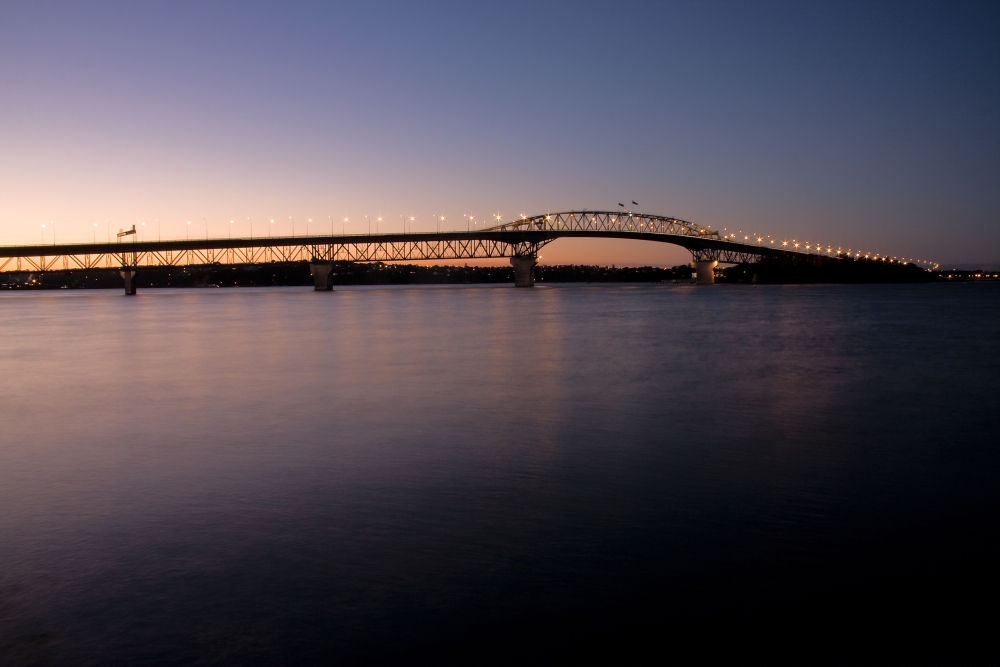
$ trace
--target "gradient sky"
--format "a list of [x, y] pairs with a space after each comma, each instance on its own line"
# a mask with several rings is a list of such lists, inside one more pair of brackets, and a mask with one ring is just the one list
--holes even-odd
[[[51, 241], [51, 220], [59, 242], [90, 238], [142, 221], [150, 239], [158, 221], [163, 238], [184, 238], [187, 219], [196, 235], [224, 236], [231, 218], [235, 234], [263, 233], [272, 217], [275, 235], [302, 231], [309, 216], [315, 233], [348, 216], [347, 232], [365, 231], [364, 215], [382, 215], [387, 230], [401, 229], [399, 215], [416, 216], [416, 229], [433, 229], [432, 214], [445, 215], [448, 228], [465, 228], [465, 215], [505, 217], [582, 208], [614, 209], [634, 198], [643, 212], [672, 215], [721, 229], [737, 229], [955, 264], [1000, 264], [1000, 3], [538, 3], [222, 3], [17, 3], [0, 0], [0, 245]], [[640, 242], [563, 239], [543, 250], [544, 263], [675, 264], [689, 261], [689, 253], [673, 246]]]

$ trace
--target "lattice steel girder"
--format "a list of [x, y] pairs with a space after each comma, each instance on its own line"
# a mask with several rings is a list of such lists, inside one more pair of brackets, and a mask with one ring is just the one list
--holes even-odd
[[[504, 258], [514, 256], [536, 256], [540, 248], [552, 240], [542, 239], [535, 241], [510, 241], [485, 238], [448, 239], [409, 241], [395, 241], [388, 239], [365, 243], [351, 242], [240, 248], [194, 248], [179, 250], [113, 252], [94, 255], [19, 256], [15, 258], [8, 258], [0, 264], [0, 270], [40, 272], [57, 269], [57, 261], [66, 269], [72, 264], [74, 270], [97, 269], [115, 269], [134, 267], [162, 267], [225, 264], [262, 264], [274, 262], [314, 261], [385, 262], [462, 259]], [[13, 262], [16, 266], [7, 268]]]
[[415, 261], [536, 256], [541, 247], [559, 237], [597, 237], [630, 239], [672, 243], [688, 249], [696, 260], [717, 260], [723, 263], [739, 263], [768, 258], [798, 260], [837, 259], [814, 253], [784, 250], [721, 238], [718, 232], [677, 218], [642, 214], [600, 211], [575, 211], [535, 216], [473, 232], [412, 233], [372, 235], [218, 239], [0, 247], [0, 271], [34, 272], [64, 269], [109, 269], [127, 267], [160, 267], [223, 264], [228, 265], [315, 260], [324, 261]]
[[753, 252], [721, 249], [703, 249], [699, 250], [692, 250], [692, 257], [694, 261], [717, 261], [721, 264], [726, 263], [732, 264], [753, 263], [760, 261], [764, 257], [762, 254]]
[[412, 261], [450, 259], [497, 258], [536, 255], [539, 249], [550, 240], [535, 242], [511, 242], [470, 238], [468, 239], [447, 239], [432, 241], [409, 241], [397, 242], [387, 241], [359, 244], [348, 243], [302, 246], [303, 258], [325, 261], [350, 261], [355, 262], [378, 261]]
[[664, 234], [716, 239], [720, 238], [718, 232], [697, 224], [672, 217], [643, 214], [630, 212], [586, 211], [587, 210], [547, 214], [524, 218], [493, 227], [486, 230], [555, 231], [598, 232], [625, 232], [655, 234]]

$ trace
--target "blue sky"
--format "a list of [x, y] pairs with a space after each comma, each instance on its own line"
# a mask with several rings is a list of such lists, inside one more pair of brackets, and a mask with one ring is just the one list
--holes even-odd
[[[433, 229], [432, 215], [445, 215], [448, 226], [464, 227], [466, 218], [588, 208], [612, 209], [634, 198], [642, 211], [676, 216], [719, 228], [740, 229], [957, 264], [1000, 264], [1000, 3], [357, 3], [0, 3], [0, 244], [37, 242], [54, 225], [60, 241], [84, 240], [98, 230], [157, 220], [162, 237], [184, 237], [187, 219], [217, 235], [275, 219], [275, 233], [302, 232], [305, 219], [349, 221], [347, 231], [363, 232], [364, 215], [383, 216], [385, 225], [414, 214], [418, 228]], [[669, 265], [689, 260], [681, 249], [644, 243], [560, 240], [545, 251], [543, 261]]]

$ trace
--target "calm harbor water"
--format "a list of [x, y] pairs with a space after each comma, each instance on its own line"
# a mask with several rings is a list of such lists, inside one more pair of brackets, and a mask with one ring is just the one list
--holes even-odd
[[593, 286], [422, 288], [148, 290], [130, 299], [112, 290], [0, 294], [0, 664], [554, 663], [694, 660], [747, 655], [799, 662], [997, 658], [987, 634], [995, 631], [1000, 405], [1000, 284], [900, 286]]

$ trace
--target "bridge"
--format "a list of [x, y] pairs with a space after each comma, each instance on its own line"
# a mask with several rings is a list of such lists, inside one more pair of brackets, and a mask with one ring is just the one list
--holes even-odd
[[272, 262], [309, 261], [316, 290], [332, 290], [331, 275], [334, 262], [410, 261], [509, 258], [514, 269], [515, 287], [532, 287], [540, 248], [563, 236], [632, 239], [675, 244], [691, 251], [697, 284], [713, 284], [715, 267], [721, 263], [735, 264], [768, 261], [785, 263], [875, 261], [901, 263], [898, 258], [849, 253], [827, 246], [772, 241], [759, 236], [738, 238], [678, 218], [628, 212], [588, 211], [584, 210], [538, 215], [476, 231], [463, 231], [244, 238], [215, 238], [161, 241], [131, 241], [100, 243], [0, 246], [0, 272], [35, 272], [89, 270], [118, 270], [124, 280], [125, 294], [136, 294], [135, 278], [140, 268], [216, 265], [262, 264]]

